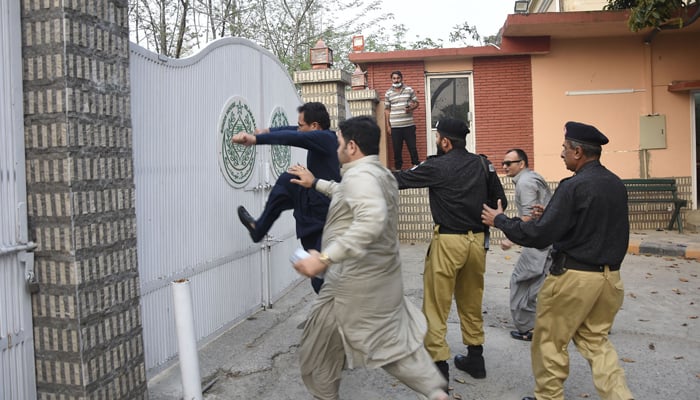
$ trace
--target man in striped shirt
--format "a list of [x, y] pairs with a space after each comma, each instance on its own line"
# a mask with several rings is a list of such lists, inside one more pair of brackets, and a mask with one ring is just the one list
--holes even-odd
[[386, 130], [392, 139], [394, 158], [394, 165], [396, 170], [401, 170], [403, 165], [402, 154], [403, 141], [405, 141], [410, 155], [412, 164], [417, 165], [420, 163], [416, 147], [416, 127], [413, 118], [413, 112], [419, 105], [417, 97], [414, 90], [409, 86], [404, 85], [401, 71], [395, 71], [391, 73], [392, 86], [387, 91], [385, 95], [385, 116]]

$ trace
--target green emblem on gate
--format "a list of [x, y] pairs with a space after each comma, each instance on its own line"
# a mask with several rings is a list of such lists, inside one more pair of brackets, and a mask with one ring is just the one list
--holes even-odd
[[256, 153], [254, 146], [248, 147], [241, 145], [231, 143], [231, 137], [240, 131], [253, 132], [256, 125], [255, 120], [251, 111], [245, 100], [241, 97], [232, 97], [226, 104], [223, 110], [221, 119], [219, 125], [219, 163], [221, 171], [229, 184], [234, 187], [239, 188], [243, 187], [250, 179], [254, 168]]
[[[290, 167], [291, 161], [291, 152], [289, 146], [281, 145], [273, 145], [271, 149], [272, 167], [273, 174], [278, 177]], [[288, 126], [289, 124], [287, 117], [281, 107], [277, 107], [273, 112], [271, 119], [270, 127], [275, 127]]]

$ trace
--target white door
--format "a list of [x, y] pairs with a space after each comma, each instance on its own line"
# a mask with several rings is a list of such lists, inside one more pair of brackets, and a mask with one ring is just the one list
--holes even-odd
[[32, 399], [36, 397], [31, 301], [28, 279], [33, 280], [33, 246], [28, 240], [24, 148], [21, 40], [19, 2], [4, 1], [0, 3], [0, 399]]
[[451, 117], [467, 121], [471, 132], [467, 137], [467, 150], [475, 152], [475, 136], [473, 120], [474, 110], [472, 76], [467, 73], [462, 74], [431, 74], [426, 76], [426, 101], [428, 113], [426, 120], [428, 124], [427, 133], [428, 155], [436, 154], [435, 129], [436, 122], [445, 117]]

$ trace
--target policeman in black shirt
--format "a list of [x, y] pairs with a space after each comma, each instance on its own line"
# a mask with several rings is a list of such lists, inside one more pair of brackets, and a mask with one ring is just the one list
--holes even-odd
[[539, 293], [537, 304], [537, 312], [531, 351], [533, 372], [535, 377], [535, 397], [526, 397], [522, 400], [564, 400], [563, 386], [569, 370], [568, 344], [572, 339], [578, 350], [591, 366], [594, 385], [603, 400], [625, 400], [634, 399], [627, 385], [624, 372], [618, 362], [618, 356], [608, 337], [616, 314], [623, 302], [624, 292], [619, 270], [628, 247], [629, 235], [627, 192], [621, 180], [600, 163], [601, 146], [608, 143], [608, 138], [593, 126], [576, 122], [566, 122], [565, 137], [561, 155], [568, 169], [575, 173], [572, 177], [562, 180], [549, 203], [539, 219], [524, 222], [518, 218], [507, 218], [500, 208], [494, 209], [484, 204], [482, 216], [483, 223], [500, 228], [510, 240], [523, 246], [542, 248], [552, 243], [555, 252], [553, 265]]
[[456, 355], [454, 365], [476, 378], [484, 378], [486, 374], [482, 352], [484, 339], [482, 308], [485, 264], [484, 231], [488, 229], [481, 221], [482, 204], [486, 202], [496, 207], [497, 199], [507, 204], [501, 183], [493, 167], [485, 158], [467, 151], [465, 137], [470, 132], [465, 121], [445, 117], [436, 124], [438, 156], [431, 157], [418, 166], [408, 170], [394, 173], [400, 189], [428, 187], [431, 212], [435, 224], [433, 236], [425, 261], [423, 311], [428, 323], [425, 345], [433, 360], [449, 382], [449, 374], [447, 361], [450, 357], [450, 350], [445, 338], [447, 328], [446, 323], [454, 293], [461, 326], [463, 344], [468, 346], [468, 356]]

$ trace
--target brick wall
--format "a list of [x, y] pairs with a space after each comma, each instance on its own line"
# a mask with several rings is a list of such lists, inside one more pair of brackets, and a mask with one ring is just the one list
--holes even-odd
[[[414, 112], [414, 121], [416, 125], [417, 147], [418, 154], [421, 161], [425, 160], [427, 153], [427, 146], [425, 90], [425, 79], [424, 64], [421, 60], [412, 62], [390, 63], [381, 63], [368, 65], [367, 73], [368, 79], [368, 87], [377, 91], [380, 103], [383, 104], [385, 99], [385, 93], [391, 85], [391, 72], [398, 70], [402, 72], [404, 84], [413, 88], [419, 100], [419, 106]], [[394, 156], [390, 138], [386, 138], [386, 149], [388, 157], [387, 166], [394, 167]], [[404, 161], [404, 168], [410, 167], [411, 158], [404, 143], [402, 157]], [[384, 129], [383, 118], [382, 114], [379, 121], [382, 129]]]
[[535, 169], [533, 138], [533, 120], [531, 66], [530, 56], [498, 57], [475, 58], [473, 66], [474, 86], [476, 149], [478, 153], [486, 154], [493, 163], [498, 167], [499, 173], [503, 173], [499, 164], [508, 148], [521, 148], [528, 154], [531, 168]]
[[[434, 225], [430, 211], [428, 191], [425, 187], [420, 189], [408, 189], [400, 191], [398, 235], [402, 243], [430, 242], [433, 232]], [[663, 203], [640, 203], [630, 204], [629, 219], [631, 232], [666, 229], [672, 213], [668, 208], [669, 204]], [[684, 227], [687, 212], [692, 209], [692, 177], [674, 177], [678, 185], [679, 197], [689, 201], [688, 206], [681, 209], [681, 214]], [[515, 186], [511, 178], [502, 175], [500, 179], [504, 189], [509, 205], [505, 213], [510, 217], [517, 215], [514, 199], [515, 193]], [[498, 245], [506, 237], [501, 230], [494, 228], [490, 228], [492, 245]], [[550, 181], [548, 184], [553, 194], [559, 183], [555, 181]], [[686, 232], [696, 232], [689, 228]]]
[[27, 199], [30, 236], [38, 245], [35, 254], [35, 269], [41, 290], [32, 297], [37, 393], [39, 399], [88, 399], [147, 398], [140, 306], [140, 290], [136, 249], [136, 225], [130, 106], [128, 17], [128, 0], [95, 1], [91, 0], [56, 1], [22, 1], [22, 18]]

